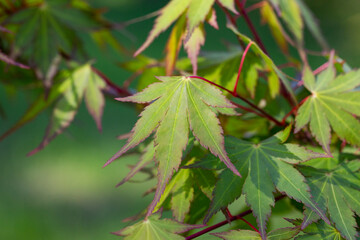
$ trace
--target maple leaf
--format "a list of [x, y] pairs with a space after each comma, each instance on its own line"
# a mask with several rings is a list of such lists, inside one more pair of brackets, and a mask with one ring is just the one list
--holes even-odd
[[[354, 217], [354, 213], [360, 215], [360, 176], [357, 172], [360, 168], [360, 160], [354, 160], [349, 162], [340, 164], [336, 169], [332, 170], [317, 169], [309, 167], [305, 167], [301, 170], [307, 178], [314, 200], [322, 211], [329, 213], [331, 222], [334, 222], [335, 226], [344, 238], [349, 239], [357, 239], [356, 222]], [[304, 213], [305, 217], [304, 224], [307, 225], [314, 221], [318, 220], [318, 219], [312, 210], [306, 209]]]
[[184, 240], [185, 238], [178, 234], [189, 231], [189, 230], [197, 228], [202, 227], [202, 225], [193, 225], [185, 224], [169, 219], [160, 219], [162, 213], [155, 213], [146, 219], [131, 226], [125, 228], [119, 231], [114, 233], [115, 235], [124, 236], [124, 240], [171, 240]]
[[94, 119], [100, 131], [101, 129], [101, 120], [104, 104], [104, 99], [102, 91], [105, 87], [105, 82], [94, 72], [89, 64], [82, 65], [84, 66], [79, 67], [72, 73], [56, 88], [51, 91], [48, 101], [44, 101], [42, 95], [16, 125], [21, 125], [35, 117], [40, 112], [50, 105], [50, 103], [60, 97], [53, 110], [53, 112], [43, 140], [38, 147], [29, 153], [28, 155], [32, 155], [41, 150], [52, 140], [58, 135], [62, 133], [72, 122], [77, 112], [81, 102], [84, 98], [89, 112]]
[[235, 108], [235, 106], [226, 99], [217, 88], [199, 79], [179, 76], [172, 77], [157, 77], [161, 82], [152, 84], [143, 91], [132, 96], [124, 98], [119, 98], [120, 101], [128, 101], [140, 103], [146, 103], [153, 102], [140, 114], [141, 118], [137, 122], [128, 141], [119, 152], [114, 155], [105, 165], [107, 165], [127, 151], [137, 145], [145, 139], [157, 128], [155, 137], [156, 149], [155, 158], [158, 163], [158, 184], [154, 199], [149, 208], [147, 215], [151, 214], [174, 171], [177, 171], [181, 161], [183, 151], [187, 145], [189, 132], [191, 126], [192, 132], [202, 146], [209, 149], [211, 153], [220, 158], [235, 174], [240, 175], [227, 156], [223, 142], [222, 130], [213, 108]]
[[81, 46], [81, 41], [77, 32], [84, 29], [93, 29], [97, 28], [101, 25], [97, 18], [99, 14], [94, 11], [85, 3], [83, 4], [88, 7], [80, 7], [72, 3], [67, 3], [63, 1], [42, 1], [32, 6], [22, 9], [9, 18], [9, 22], [19, 24], [19, 28], [16, 33], [15, 38], [15, 45], [22, 50], [24, 56], [28, 56], [30, 63], [38, 68], [38, 76], [43, 80], [45, 87], [50, 87], [52, 82], [52, 72], [56, 72], [59, 63], [58, 56], [59, 49], [70, 55], [75, 50], [74, 46]]
[[[284, 132], [281, 132], [276, 135], [257, 144], [241, 140], [234, 137], [226, 137], [225, 144], [229, 157], [243, 177], [241, 178], [234, 178], [227, 169], [221, 172], [219, 179], [213, 192], [213, 198], [211, 206], [207, 215], [205, 218], [205, 222], [209, 220], [212, 215], [232, 202], [239, 197], [242, 193], [245, 194], [247, 204], [250, 206], [257, 220], [261, 236], [266, 239], [266, 222], [271, 212], [271, 207], [275, 202], [273, 193], [276, 189], [281, 192], [311, 208], [327, 222], [329, 221], [324, 213], [314, 202], [311, 198], [308, 185], [305, 182], [305, 178], [291, 165], [316, 157], [320, 155], [307, 150], [304, 148], [294, 144], [279, 144], [286, 140], [292, 127], [288, 127]], [[211, 158], [203, 162], [209, 161], [213, 162], [215, 158]], [[209, 164], [203, 163], [208, 166]]]
[[360, 92], [353, 89], [360, 84], [360, 70], [356, 71], [351, 71], [345, 74], [335, 77], [335, 71], [330, 61], [330, 66], [323, 72], [319, 74], [316, 81], [309, 67], [305, 67], [303, 77], [305, 86], [312, 94], [302, 105], [299, 109], [296, 119], [296, 125], [295, 132], [297, 132], [302, 128], [309, 123], [311, 132], [316, 139], [323, 147], [326, 152], [330, 155], [330, 126], [337, 135], [342, 139], [354, 145], [360, 146], [360, 123], [353, 115], [360, 116]]
[[[259, 233], [254, 231], [246, 230], [231, 230], [231, 231], [216, 233], [211, 233], [211, 234], [220, 238], [224, 240], [238, 240], [242, 239], [253, 240], [262, 240], [262, 239]], [[268, 233], [268, 239], [271, 240], [286, 240], [291, 239], [295, 236], [300, 232], [300, 228], [298, 227], [289, 227], [285, 228], [281, 228], [273, 230]]]

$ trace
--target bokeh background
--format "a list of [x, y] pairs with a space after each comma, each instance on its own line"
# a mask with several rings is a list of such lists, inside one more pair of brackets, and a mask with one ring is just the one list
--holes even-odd
[[[155, 185], [155, 180], [142, 183], [127, 183], [120, 188], [115, 188], [116, 183], [122, 179], [128, 170], [128, 165], [136, 163], [137, 155], [127, 156], [102, 169], [102, 165], [121, 147], [124, 142], [116, 139], [116, 136], [129, 132], [136, 120], [138, 113], [133, 105], [120, 103], [107, 98], [103, 121], [103, 132], [99, 133], [83, 105], [73, 123], [67, 130], [42, 151], [31, 157], [25, 155], [39, 144], [42, 138], [51, 112], [45, 112], [33, 121], [0, 143], [0, 239], [9, 240], [40, 240], [44, 239], [59, 240], [120, 239], [109, 232], [119, 230], [128, 224], [121, 221], [125, 218], [135, 215], [150, 203], [152, 196], [142, 197], [143, 192]], [[317, 17], [324, 34], [330, 46], [353, 67], [360, 67], [360, 0], [309, 0], [306, 1]], [[88, 0], [93, 5], [107, 10], [105, 16], [115, 22], [123, 22], [156, 11], [168, 2], [164, 0]], [[96, 59], [96, 66], [119, 85], [131, 74], [118, 67], [118, 63], [127, 60], [113, 51], [104, 51], [97, 49], [92, 40], [84, 37], [85, 47], [91, 57]], [[0, 100], [6, 111], [6, 119], [0, 119], [0, 132], [3, 132], [18, 120], [33, 100], [33, 95], [20, 91], [11, 96], [6, 95], [4, 89], [0, 85]], [[154, 19], [150, 19], [130, 26], [116, 33], [119, 42], [128, 49], [134, 49], [141, 45], [151, 28]], [[223, 42], [235, 42], [235, 38], [224, 26], [224, 16], [218, 11], [220, 31], [207, 29], [208, 36], [204, 49], [211, 50], [224, 49]], [[300, 213], [285, 200], [283, 204], [277, 204], [269, 224], [270, 229], [284, 223], [284, 216], [299, 216]], [[252, 12], [251, 16], [276, 62], [277, 47], [270, 38], [268, 28], [259, 24], [257, 12]], [[167, 30], [144, 53], [157, 58], [163, 56], [163, 47], [169, 32]], [[316, 50], [318, 47], [310, 36], [306, 38], [308, 48]], [[231, 206], [237, 210], [245, 206], [241, 199]], [[313, 68], [323, 63], [324, 59], [316, 58], [312, 60]], [[240, 22], [240, 30], [250, 36], [246, 25]], [[139, 175], [138, 180], [145, 179], [147, 175]], [[291, 212], [285, 211], [290, 208]]]

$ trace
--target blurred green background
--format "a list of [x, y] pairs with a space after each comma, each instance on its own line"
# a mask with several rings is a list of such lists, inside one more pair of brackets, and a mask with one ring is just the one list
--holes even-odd
[[[133, 105], [120, 103], [107, 98], [103, 121], [103, 133], [97, 132], [94, 122], [82, 106], [73, 123], [67, 130], [42, 151], [31, 157], [24, 156], [39, 144], [43, 136], [49, 117], [50, 112], [43, 113], [36, 119], [0, 143], [0, 156], [1, 160], [0, 175], [0, 239], [9, 240], [26, 239], [30, 240], [101, 239], [120, 239], [109, 232], [120, 230], [127, 225], [121, 220], [136, 214], [149, 204], [152, 196], [142, 197], [143, 192], [154, 185], [156, 181], [150, 181], [142, 184], [128, 183], [119, 188], [115, 188], [116, 183], [122, 179], [128, 170], [127, 165], [136, 163], [137, 156], [127, 156], [102, 169], [102, 165], [122, 146], [123, 141], [116, 140], [116, 136], [129, 132], [136, 120], [137, 113]], [[359, 57], [360, 53], [360, 2], [356, 0], [320, 0], [312, 1], [306, 1], [320, 21], [320, 25], [330, 46], [336, 49], [338, 54], [349, 62], [351, 66], [356, 67], [360, 65]], [[138, 0], [91, 0], [91, 4], [97, 7], [107, 9], [105, 16], [113, 21], [122, 22], [141, 16], [159, 9], [169, 1], [161, 0], [154, 1]], [[100, 51], [90, 39], [84, 38], [89, 55], [96, 60], [96, 66], [111, 78], [115, 83], [121, 84], [130, 74], [115, 65], [126, 59], [112, 51]], [[18, 120], [33, 100], [33, 95], [22, 92], [10, 97], [6, 95], [4, 89], [0, 85], [0, 100], [6, 111], [7, 118], [1, 120], [0, 131], [3, 132]], [[129, 26], [126, 30], [115, 33], [121, 44], [133, 50], [141, 45], [151, 28], [153, 19]], [[224, 48], [221, 44], [225, 41], [235, 42], [235, 38], [224, 26], [224, 16], [218, 11], [220, 31], [207, 29], [208, 36], [204, 49], [209, 50], [218, 50]], [[276, 46], [269, 36], [268, 27], [259, 25], [258, 14], [254, 12], [251, 14], [272, 56], [276, 61]], [[161, 57], [163, 53], [163, 47], [169, 32], [167, 31], [158, 38], [145, 53], [150, 56]], [[282, 223], [288, 206], [288, 200], [276, 207], [270, 225], [270, 229]], [[311, 37], [306, 37], [308, 48], [317, 50], [317, 46]], [[313, 67], [320, 65], [324, 60], [320, 58], [313, 58]], [[243, 201], [239, 200], [232, 208], [244, 208]], [[240, 30], [249, 34], [247, 27], [241, 21]], [[299, 212], [294, 210], [289, 216], [299, 216]], [[138, 179], [146, 178], [145, 174]]]

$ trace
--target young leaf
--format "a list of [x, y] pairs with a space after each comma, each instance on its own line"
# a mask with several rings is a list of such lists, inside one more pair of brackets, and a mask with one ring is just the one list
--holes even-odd
[[245, 177], [237, 179], [232, 177], [227, 169], [222, 172], [213, 192], [213, 201], [205, 220], [206, 221], [221, 208], [225, 207], [241, 195], [241, 191], [246, 197], [246, 201], [253, 211], [258, 223], [260, 234], [264, 239], [266, 236], [266, 222], [271, 212], [271, 206], [275, 204], [273, 193], [276, 189], [281, 192], [313, 209], [321, 218], [328, 222], [327, 218], [323, 211], [317, 206], [311, 198], [308, 185], [305, 182], [305, 178], [291, 165], [296, 164], [309, 159], [314, 158], [318, 155], [297, 145], [291, 144], [279, 144], [285, 140], [286, 134], [278, 134], [257, 144], [248, 142], [232, 137], [225, 138], [225, 144], [229, 157], [240, 172]]
[[162, 82], [153, 84], [141, 92], [129, 97], [117, 99], [121, 101], [129, 101], [141, 103], [155, 101], [145, 108], [140, 118], [133, 129], [132, 133], [125, 146], [108, 161], [105, 166], [109, 164], [114, 160], [130, 149], [134, 147], [146, 138], [157, 128], [155, 137], [156, 149], [155, 159], [158, 163], [158, 185], [156, 189], [155, 197], [148, 210], [148, 216], [152, 213], [164, 190], [167, 183], [173, 174], [178, 168], [181, 162], [182, 153], [187, 144], [189, 131], [189, 127], [202, 146], [209, 149], [214, 155], [219, 157], [235, 174], [239, 175], [239, 173], [230, 161], [223, 145], [223, 140], [222, 131], [215, 113], [211, 107], [224, 108], [235, 108], [223, 95], [222, 96], [220, 91], [213, 86], [199, 79], [195, 78], [175, 76], [176, 77], [158, 77]]
[[[357, 172], [360, 167], [360, 160], [353, 160], [353, 161], [339, 165], [335, 170], [331, 171], [306, 167], [302, 171], [307, 177], [310, 188], [313, 195], [313, 199], [324, 212], [327, 210], [330, 216], [330, 220], [335, 223], [335, 227], [339, 230], [342, 236], [347, 239], [357, 239], [356, 222], [354, 217], [354, 213], [360, 215], [360, 176]], [[304, 225], [310, 224], [315, 219], [311, 216], [315, 214], [309, 210], [305, 212], [305, 216]]]
[[171, 240], [184, 240], [185, 238], [178, 234], [189, 231], [189, 230], [201, 227], [200, 225], [193, 225], [185, 224], [169, 219], [160, 219], [161, 215], [160, 213], [155, 213], [146, 219], [131, 226], [125, 228], [119, 231], [114, 233], [115, 235], [124, 236], [124, 240]]
[[319, 75], [316, 81], [310, 70], [305, 70], [304, 79], [304, 85], [312, 94], [299, 109], [296, 119], [296, 125], [295, 132], [297, 132], [310, 122], [310, 129], [312, 134], [323, 147], [326, 152], [330, 154], [330, 126], [337, 135], [351, 144], [360, 146], [360, 123], [352, 115], [360, 116], [360, 92], [354, 90], [360, 83], [360, 70], [356, 71], [351, 71], [335, 78], [335, 71], [330, 63], [330, 67]]

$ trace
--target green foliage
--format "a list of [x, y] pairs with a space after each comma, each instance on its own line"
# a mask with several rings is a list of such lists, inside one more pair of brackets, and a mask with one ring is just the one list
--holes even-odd
[[296, 132], [309, 123], [312, 134], [323, 147], [326, 152], [330, 154], [330, 125], [340, 138], [345, 140], [350, 143], [358, 146], [360, 143], [360, 124], [358, 120], [351, 115], [360, 115], [359, 108], [360, 93], [354, 90], [360, 83], [360, 71], [352, 71], [342, 75], [335, 77], [335, 71], [331, 63], [325, 72], [320, 73], [316, 81], [308, 67], [305, 67], [304, 74], [304, 85], [312, 94], [299, 109], [299, 113], [296, 118]]
[[[114, 23], [102, 17], [102, 11], [81, 0], [62, 1], [58, 0], [0, 1], [0, 58], [1, 62], [0, 83], [7, 95], [12, 96], [18, 91], [31, 92], [32, 104], [19, 120], [1, 136], [0, 141], [48, 109], [51, 115], [43, 140], [30, 154], [34, 154], [43, 148], [71, 124], [83, 102], [100, 131], [106, 95], [126, 103], [136, 103], [136, 107], [141, 113], [131, 132], [125, 136], [127, 142], [104, 166], [126, 154], [135, 152], [139, 160], [117, 186], [130, 182], [137, 173], [148, 173], [148, 179], [156, 178], [157, 184], [145, 194], [155, 194], [147, 209], [140, 209], [139, 214], [131, 219], [137, 222], [115, 233], [127, 239], [169, 240], [203, 238], [228, 240], [243, 239], [283, 240], [290, 239], [358, 239], [360, 208], [360, 162], [359, 157], [360, 135], [360, 92], [360, 70], [354, 70], [342, 59], [329, 50], [315, 18], [303, 0], [266, 0], [249, 5], [251, 1], [229, 0], [171, 0], [160, 10], [145, 17], [157, 16], [151, 31], [142, 45], [134, 52], [114, 31], [127, 32], [126, 27], [142, 18], [123, 23]], [[120, 85], [92, 65], [93, 61], [88, 57], [93, 49], [82, 48], [84, 40], [100, 50], [110, 47], [123, 60], [118, 66], [133, 74]], [[207, 39], [208, 24], [223, 36], [223, 21], [216, 21], [226, 16], [228, 34], [232, 34], [238, 42], [226, 38], [226, 47], [216, 51], [201, 51]], [[266, 33], [258, 34], [257, 28], [249, 14], [251, 10], [259, 11], [263, 23], [267, 24], [280, 51], [270, 51], [262, 40]], [[162, 33], [172, 27], [165, 48], [164, 57], [143, 56], [144, 50]], [[321, 54], [306, 49], [309, 31], [321, 48]], [[245, 35], [236, 24], [241, 16], [253, 35]], [[325, 63], [312, 72], [312, 55], [317, 55]], [[236, 221], [226, 229], [206, 235], [210, 231]], [[279, 220], [279, 213], [294, 218], [285, 223]], [[7, 106], [0, 105], [0, 117], [4, 116]], [[206, 226], [194, 224], [202, 223], [211, 225], [200, 231], [192, 230]], [[233, 209], [243, 209], [238, 215], [232, 215]], [[161, 211], [174, 219], [161, 218]]]

